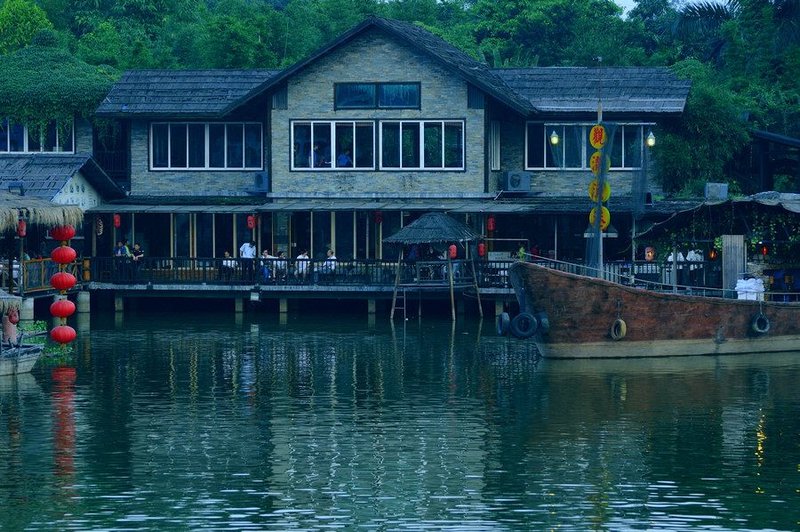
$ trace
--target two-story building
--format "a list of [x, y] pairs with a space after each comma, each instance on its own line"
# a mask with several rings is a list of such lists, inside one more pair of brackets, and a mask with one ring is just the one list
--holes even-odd
[[332, 247], [340, 259], [394, 258], [396, 251], [382, 247], [382, 240], [425, 212], [443, 210], [487, 237], [490, 249], [516, 248], [521, 240], [559, 258], [582, 258], [588, 211], [593, 206], [586, 190], [591, 180], [588, 130], [598, 121], [598, 103], [610, 131], [609, 181], [612, 192], [609, 204], [619, 243], [608, 242], [609, 256], [630, 254], [631, 222], [642, 211], [649, 183], [647, 140], [661, 122], [681, 115], [690, 85], [663, 68], [539, 68], [491, 69], [417, 25], [371, 17], [302, 61], [284, 70], [131, 71], [118, 80], [96, 113], [116, 124], [114, 140], [94, 143], [95, 157], [127, 191], [125, 199], [112, 199], [88, 210], [90, 222], [114, 229], [102, 235], [93, 233], [93, 254], [110, 254], [114, 241], [123, 237], [143, 245], [151, 257], [221, 257], [226, 250], [235, 254], [245, 240], [255, 240], [259, 249], [283, 250], [292, 258], [305, 248], [317, 259]]

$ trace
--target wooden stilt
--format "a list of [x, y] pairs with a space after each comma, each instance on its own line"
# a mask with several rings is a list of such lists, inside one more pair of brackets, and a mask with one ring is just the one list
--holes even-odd
[[451, 312], [452, 320], [455, 321], [456, 319], [456, 313], [454, 297], [454, 284], [453, 273], [452, 260], [448, 257], [448, 268], [449, 278], [450, 292], [451, 308]]

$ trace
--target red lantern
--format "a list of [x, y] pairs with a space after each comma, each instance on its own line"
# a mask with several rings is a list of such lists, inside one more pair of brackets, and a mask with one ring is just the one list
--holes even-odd
[[115, 228], [119, 228], [121, 225], [121, 218], [120, 214], [115, 213], [113, 216], [113, 224]]
[[769, 253], [769, 249], [767, 245], [763, 243], [760, 249], [761, 254], [766, 257], [768, 254]]
[[19, 219], [17, 227], [17, 235], [20, 237], [25, 237], [26, 235], [27, 230], [26, 223], [24, 219]]
[[60, 318], [66, 318], [72, 315], [76, 311], [76, 306], [73, 302], [68, 299], [59, 299], [51, 304], [50, 308], [50, 312], [52, 316]]
[[486, 253], [486, 247], [485, 243], [482, 242], [478, 244], [477, 249], [478, 254], [480, 257], [484, 257]]
[[54, 262], [58, 264], [69, 264], [76, 260], [77, 255], [76, 251], [72, 248], [68, 246], [60, 246], [53, 249], [51, 253], [51, 257]]
[[496, 227], [496, 223], [494, 215], [490, 215], [487, 220], [487, 230], [490, 231], [494, 231]]
[[76, 233], [75, 228], [71, 225], [66, 225], [62, 226], [58, 226], [51, 228], [50, 233], [51, 237], [56, 240], [61, 241], [67, 241], [73, 238]]
[[718, 252], [715, 248], [711, 248], [708, 254], [708, 255], [709, 260], [716, 260], [718, 256]]
[[377, 224], [381, 224], [383, 220], [382, 213], [381, 211], [375, 211], [374, 214], [374, 222]]
[[251, 229], [255, 228], [256, 224], [256, 220], [255, 216], [251, 215], [248, 215], [246, 220], [247, 228]]
[[20, 319], [18, 309], [14, 308], [10, 308], [7, 312], [7, 316], [10, 323], [15, 325], [19, 323]]
[[50, 283], [54, 288], [60, 291], [64, 291], [70, 289], [75, 286], [77, 280], [75, 276], [67, 272], [59, 272], [51, 276]]
[[71, 327], [67, 325], [60, 325], [55, 327], [50, 331], [50, 335], [51, 339], [58, 343], [65, 344], [74, 341], [77, 335], [75, 330]]
[[451, 244], [448, 249], [449, 253], [449, 258], [452, 259], [456, 259], [457, 257], [457, 248], [455, 244]]

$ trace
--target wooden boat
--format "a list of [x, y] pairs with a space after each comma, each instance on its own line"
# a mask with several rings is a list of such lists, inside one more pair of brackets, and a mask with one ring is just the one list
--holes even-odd
[[735, 299], [658, 292], [567, 272], [532, 263], [516, 262], [509, 269], [509, 277], [520, 305], [521, 314], [515, 318], [517, 336], [532, 336], [542, 356], [549, 358], [617, 358], [729, 354], [800, 351], [800, 303]]
[[0, 350], [0, 376], [21, 374], [30, 372], [39, 358], [43, 349], [43, 345], [31, 344], [20, 344], [22, 345], [9, 347], [4, 344]]

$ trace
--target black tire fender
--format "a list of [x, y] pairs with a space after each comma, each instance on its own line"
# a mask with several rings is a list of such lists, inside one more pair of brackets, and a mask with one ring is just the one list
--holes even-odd
[[510, 324], [511, 320], [509, 315], [507, 312], [503, 312], [497, 316], [496, 321], [497, 334], [500, 336], [506, 336], [510, 329]]
[[515, 337], [523, 339], [531, 337], [536, 333], [538, 326], [538, 322], [535, 316], [526, 312], [522, 312], [514, 317], [511, 321], [510, 328], [512, 333]]
[[751, 322], [751, 327], [752, 331], [759, 335], [766, 334], [769, 330], [771, 325], [769, 320], [763, 312], [758, 312], [753, 318]]

